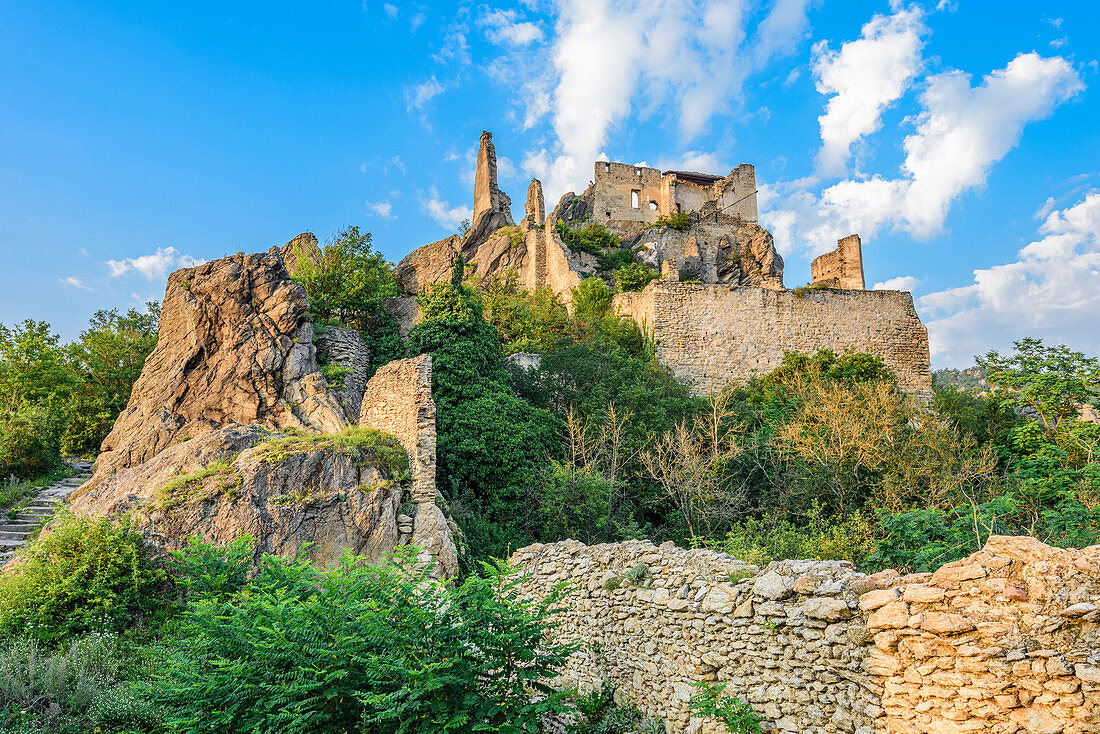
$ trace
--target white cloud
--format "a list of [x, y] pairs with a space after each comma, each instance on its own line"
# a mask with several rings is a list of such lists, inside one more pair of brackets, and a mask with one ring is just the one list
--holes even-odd
[[534, 23], [526, 21], [520, 21], [515, 10], [493, 10], [485, 13], [478, 22], [487, 29], [486, 36], [493, 42], [503, 42], [513, 46], [523, 46], [542, 40], [544, 36], [542, 29]]
[[87, 257], [89, 254], [86, 248], [82, 247], [77, 251], [83, 256]]
[[401, 159], [399, 155], [397, 155], [390, 159], [390, 164], [392, 165], [403, 173], [407, 172], [406, 166]]
[[426, 16], [423, 12], [419, 12], [413, 16], [410, 21], [410, 31], [415, 33], [419, 27], [423, 25], [426, 21]]
[[872, 286], [871, 290], [894, 290], [907, 291], [911, 292], [921, 285], [923, 281], [913, 276], [899, 276], [876, 283]]
[[392, 205], [390, 201], [386, 200], [375, 202], [367, 201], [365, 204], [367, 211], [383, 219], [389, 220], [397, 218], [392, 213]]
[[66, 276], [68, 277], [59, 278], [59, 282], [63, 285], [69, 286], [88, 291], [92, 291], [93, 289], [78, 278], [71, 276]]
[[[650, 113], [665, 105], [673, 106], [685, 142], [703, 132], [713, 117], [737, 104], [746, 78], [777, 55], [790, 51], [805, 34], [807, 0], [777, 0], [759, 23], [746, 17], [753, 4], [746, 0], [648, 0], [625, 4], [612, 0], [560, 0], [552, 53], [553, 89], [528, 107], [525, 125], [535, 124], [549, 103], [557, 144], [526, 152], [527, 171], [542, 178], [550, 199], [569, 189], [580, 190], [591, 177], [591, 164], [604, 156], [614, 126], [628, 118], [633, 108]], [[749, 24], [757, 30], [750, 39], [745, 32]]]
[[899, 179], [877, 175], [861, 180], [843, 180], [814, 195], [805, 189], [813, 180], [773, 184], [769, 203], [781, 201], [769, 215], [791, 223], [787, 234], [795, 246], [814, 255], [829, 250], [837, 238], [856, 231], [867, 240], [884, 227], [903, 230], [918, 238], [928, 238], [940, 232], [954, 199], [966, 191], [983, 186], [991, 166], [1005, 156], [1018, 142], [1025, 124], [1049, 116], [1058, 105], [1074, 97], [1084, 86], [1078, 74], [1063, 57], [1044, 58], [1033, 52], [1019, 55], [1003, 68], [986, 75], [978, 86], [971, 86], [971, 75], [953, 69], [930, 77], [920, 99], [922, 109], [916, 118], [916, 131], [905, 138], [903, 147], [906, 154]]
[[434, 220], [443, 227], [454, 231], [463, 220], [472, 218], [473, 212], [471, 208], [464, 206], [451, 207], [447, 202], [442, 200], [436, 187], [431, 185], [428, 198], [421, 197], [421, 208]]
[[1011, 342], [1027, 336], [1042, 338], [1051, 343], [1063, 343], [1092, 354], [1100, 352], [1100, 268], [1100, 192], [1094, 192], [1072, 207], [1051, 212], [1039, 228], [1041, 238], [1020, 249], [1014, 262], [974, 271], [973, 284], [928, 294], [917, 301], [927, 324], [933, 356], [938, 364], [961, 366], [972, 364], [974, 355], [1009, 347]]
[[394, 5], [389, 3], [385, 3], [383, 7], [386, 14], [390, 19], [395, 19], [398, 14], [398, 8]]
[[923, 35], [927, 30], [923, 22], [923, 10], [914, 6], [889, 16], [876, 15], [863, 26], [860, 39], [843, 44], [838, 52], [830, 50], [825, 43], [815, 45], [813, 67], [817, 91], [830, 96], [824, 114], [818, 118], [821, 128], [822, 148], [817, 157], [818, 171], [824, 175], [840, 174], [845, 171], [852, 145], [881, 128], [881, 116], [886, 107], [899, 99], [916, 76], [922, 65]]
[[110, 260], [104, 261], [112, 277], [119, 277], [128, 272], [133, 271], [139, 272], [150, 280], [156, 280], [163, 279], [168, 272], [180, 268], [188, 268], [203, 264], [205, 260], [195, 258], [189, 255], [182, 254], [175, 248], [170, 246], [166, 248], [157, 248], [155, 253], [140, 256], [136, 258], [126, 258], [122, 260]]
[[434, 75], [427, 80], [419, 84], [406, 88], [405, 93], [407, 111], [422, 110], [425, 105], [437, 96], [445, 92], [445, 88]]

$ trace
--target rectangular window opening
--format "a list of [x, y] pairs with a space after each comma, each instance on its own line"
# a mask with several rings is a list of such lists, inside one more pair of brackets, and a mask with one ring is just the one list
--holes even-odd
[[640, 190], [631, 190], [631, 206], [636, 209], [640, 207]]

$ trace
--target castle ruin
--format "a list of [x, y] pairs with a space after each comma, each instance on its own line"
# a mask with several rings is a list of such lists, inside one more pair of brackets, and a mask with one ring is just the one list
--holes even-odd
[[598, 256], [570, 249], [562, 240], [557, 226], [580, 227], [594, 222], [617, 236], [636, 261], [662, 275], [640, 292], [616, 294], [613, 306], [653, 334], [659, 360], [679, 377], [694, 380], [696, 393], [713, 394], [730, 381], [742, 381], [778, 367], [785, 351], [867, 352], [881, 357], [904, 390], [925, 395], [932, 390], [927, 332], [907, 291], [865, 291], [861, 240], [855, 233], [840, 240], [836, 250], [813, 260], [811, 287], [788, 290], [783, 283], [784, 264], [770, 232], [759, 225], [754, 166], [741, 163], [726, 175], [659, 169], [606, 161], [595, 162], [593, 182], [580, 194], [566, 193], [551, 212], [545, 206], [541, 182], [534, 178], [529, 185], [522, 219], [515, 225], [508, 197], [498, 186], [495, 148], [490, 132], [482, 132], [477, 162], [473, 224], [465, 236], [454, 235], [413, 251], [398, 264], [395, 275], [408, 296], [392, 300], [388, 307], [406, 331], [417, 318], [413, 296], [429, 284], [449, 278], [453, 255], [460, 252], [478, 277], [511, 271], [525, 288], [547, 287], [569, 303], [573, 287], [600, 270]]

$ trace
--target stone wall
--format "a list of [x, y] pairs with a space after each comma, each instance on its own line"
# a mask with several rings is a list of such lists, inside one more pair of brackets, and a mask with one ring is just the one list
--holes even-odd
[[700, 394], [714, 394], [731, 381], [743, 381], [755, 374], [765, 374], [781, 364], [784, 350], [812, 353], [819, 349], [866, 352], [879, 355], [897, 375], [901, 389], [922, 394], [931, 392], [927, 331], [916, 314], [911, 294], [898, 291], [775, 290], [764, 288], [682, 283], [660, 279], [641, 292], [616, 294], [614, 306], [655, 334], [658, 359], [679, 377], [693, 379]]
[[441, 508], [442, 498], [436, 487], [436, 442], [435, 405], [431, 395], [432, 381], [432, 364], [430, 354], [413, 358], [393, 361], [381, 367], [369, 381], [363, 398], [359, 426], [387, 432], [397, 438], [408, 452], [412, 481], [411, 500], [416, 506], [410, 543], [422, 548], [422, 560], [435, 559], [440, 575], [453, 576], [457, 570], [457, 551], [453, 540], [454, 524], [444, 516]]
[[889, 571], [867, 577], [844, 562], [784, 561], [761, 570], [723, 554], [638, 541], [590, 547], [574, 541], [522, 548], [511, 557], [529, 575], [521, 590], [531, 598], [542, 598], [559, 582], [570, 584], [555, 621], [562, 640], [580, 643], [555, 685], [590, 690], [606, 680], [616, 684], [621, 699], [637, 706], [648, 716], [664, 718], [671, 732], [724, 732], [715, 722], [691, 717], [687, 702], [699, 681], [726, 682], [726, 692], [748, 701], [773, 731], [814, 733], [959, 734], [966, 732], [1078, 734], [1100, 731], [1100, 626], [1097, 622], [1100, 545], [1083, 551], [1056, 550], [1031, 539], [992, 537], [982, 552], [930, 574], [899, 575]]
[[330, 388], [343, 408], [350, 422], [356, 422], [360, 416], [362, 400], [368, 379], [370, 363], [370, 349], [356, 330], [337, 327], [327, 327], [321, 335], [315, 337], [314, 342], [317, 349], [318, 361], [341, 366], [351, 370], [344, 377], [342, 382], [338, 387]]
[[836, 250], [822, 255], [814, 259], [811, 265], [812, 281], [814, 285], [822, 285], [842, 289], [865, 290], [865, 282], [862, 261], [861, 241], [858, 235], [853, 234], [839, 240]]

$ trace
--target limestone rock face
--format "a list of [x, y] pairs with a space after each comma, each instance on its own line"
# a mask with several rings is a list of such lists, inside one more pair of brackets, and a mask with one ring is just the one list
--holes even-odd
[[[75, 512], [117, 518], [129, 512], [133, 528], [144, 535], [148, 544], [163, 550], [179, 549], [191, 535], [218, 545], [226, 545], [244, 532], [257, 539], [256, 562], [263, 553], [294, 557], [309, 543], [308, 558], [321, 564], [337, 561], [346, 548], [375, 562], [398, 545], [397, 516], [404, 490], [394, 482], [387, 482], [376, 468], [361, 465], [349, 453], [329, 448], [304, 451], [270, 461], [263, 454], [265, 433], [257, 426], [231, 425], [173, 445], [139, 466], [125, 468], [94, 487], [85, 487], [73, 494], [72, 508]], [[196, 477], [181, 485], [178, 477]]]
[[527, 251], [520, 228], [514, 225], [507, 225], [487, 235], [478, 241], [468, 236], [465, 240], [455, 235], [419, 248], [408, 255], [399, 262], [395, 270], [395, 278], [406, 293], [417, 294], [425, 291], [432, 283], [450, 281], [453, 258], [460, 251], [473, 275], [480, 276], [495, 274], [511, 269], [521, 274], [527, 266]]
[[232, 256], [170, 274], [163, 303], [158, 342], [134, 386], [130, 401], [104, 442], [91, 483], [96, 484], [120, 470], [146, 462], [183, 436], [194, 437], [232, 423], [262, 423], [274, 428], [294, 427], [308, 430], [337, 431], [347, 424], [344, 412], [318, 371], [304, 291], [291, 281], [280, 255], [266, 253]]

